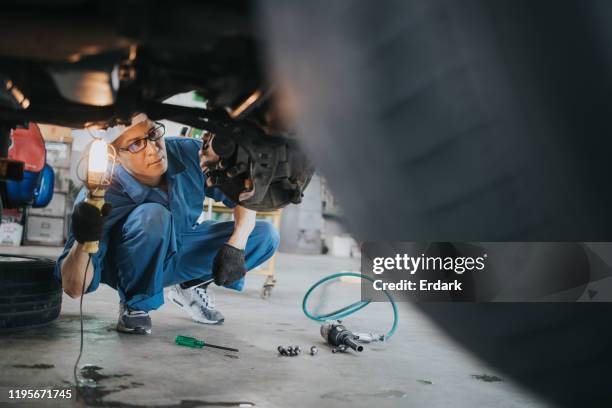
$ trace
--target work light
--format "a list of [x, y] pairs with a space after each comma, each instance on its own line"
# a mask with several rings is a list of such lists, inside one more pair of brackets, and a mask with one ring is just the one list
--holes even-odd
[[[101, 210], [105, 202], [104, 200], [105, 192], [111, 181], [116, 155], [115, 148], [102, 139], [96, 137], [90, 146], [89, 150], [86, 183], [88, 193], [85, 202]], [[99, 246], [99, 241], [90, 241], [84, 243], [83, 250], [90, 254], [98, 252]]]

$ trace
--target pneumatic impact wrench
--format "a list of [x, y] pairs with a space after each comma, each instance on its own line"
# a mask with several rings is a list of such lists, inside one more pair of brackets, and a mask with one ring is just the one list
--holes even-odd
[[321, 334], [325, 341], [333, 347], [332, 352], [343, 352], [350, 348], [358, 352], [363, 352], [363, 346], [356, 341], [359, 337], [342, 325], [340, 321], [327, 321], [321, 327]]

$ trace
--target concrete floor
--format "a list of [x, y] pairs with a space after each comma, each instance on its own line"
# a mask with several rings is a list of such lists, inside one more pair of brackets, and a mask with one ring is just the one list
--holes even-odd
[[[363, 353], [332, 354], [319, 335], [319, 326], [305, 317], [301, 310], [301, 300], [306, 288], [319, 278], [341, 270], [359, 270], [359, 261], [327, 257], [279, 254], [277, 261], [278, 284], [267, 301], [260, 299], [259, 294], [264, 277], [254, 275], [249, 278], [243, 293], [217, 289], [217, 305], [227, 318], [222, 326], [205, 326], [194, 323], [173, 304], [167, 304], [152, 314], [153, 332], [150, 336], [121, 335], [114, 330], [118, 305], [116, 293], [105, 285], [84, 299], [85, 329], [85, 347], [81, 365], [96, 365], [88, 373], [97, 380], [98, 387], [89, 392], [86, 400], [53, 403], [45, 401], [48, 406], [181, 407], [217, 406], [238, 406], [237, 401], [254, 403], [256, 407], [354, 407], [358, 406], [395, 407], [544, 407], [548, 405], [518, 387], [462, 350], [406, 303], [400, 307], [401, 319], [396, 335], [389, 343], [368, 345]], [[49, 326], [0, 337], [0, 406], [10, 388], [70, 387], [73, 381], [72, 372], [79, 345], [79, 326], [78, 301], [65, 297], [61, 318]], [[351, 328], [385, 331], [390, 322], [390, 307], [386, 304], [374, 304], [344, 322]], [[176, 346], [173, 342], [177, 334], [202, 338], [210, 342], [240, 349], [238, 354], [212, 349], [199, 350]], [[328, 308], [354, 301], [359, 295], [359, 284], [341, 283], [329, 289], [338, 303], [327, 303]], [[299, 344], [304, 350], [315, 344], [319, 349], [318, 356], [278, 357], [277, 345]], [[57, 254], [57, 249], [41, 249], [45, 255]], [[16, 248], [15, 252], [24, 253], [24, 248]], [[39, 406], [31, 402], [20, 406]]]

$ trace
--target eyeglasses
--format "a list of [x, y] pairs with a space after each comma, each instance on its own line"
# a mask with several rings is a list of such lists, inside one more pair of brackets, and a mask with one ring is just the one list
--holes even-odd
[[117, 149], [121, 151], [126, 151], [132, 154], [136, 154], [146, 148], [148, 141], [155, 142], [162, 138], [165, 132], [165, 126], [161, 123], [156, 122], [154, 126], [147, 131], [147, 135], [143, 138], [135, 140], [126, 147], [121, 147]]

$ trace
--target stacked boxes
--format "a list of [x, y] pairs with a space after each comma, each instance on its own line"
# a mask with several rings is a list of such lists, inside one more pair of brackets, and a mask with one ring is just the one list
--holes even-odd
[[19, 246], [22, 240], [23, 228], [21, 224], [22, 214], [19, 209], [9, 209], [11, 210], [4, 209], [0, 222], [0, 246]]
[[46, 162], [53, 168], [55, 174], [54, 193], [51, 201], [45, 208], [29, 208], [27, 212], [25, 235], [25, 245], [43, 245], [62, 246], [65, 240], [66, 220], [68, 203], [67, 196], [70, 184], [71, 138], [69, 129], [49, 126], [41, 126], [41, 130], [45, 139], [47, 154]]

